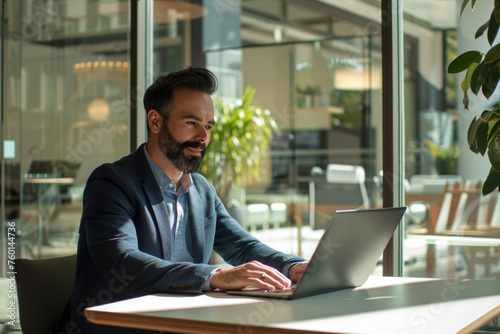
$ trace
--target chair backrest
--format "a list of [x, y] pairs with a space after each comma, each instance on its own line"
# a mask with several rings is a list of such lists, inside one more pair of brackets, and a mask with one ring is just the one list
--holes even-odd
[[500, 197], [498, 192], [494, 192], [485, 196], [481, 195], [477, 198], [476, 202], [472, 208], [467, 208], [464, 213], [464, 221], [472, 221], [478, 229], [498, 228], [500, 224]]
[[19, 306], [21, 327], [24, 334], [57, 333], [59, 324], [66, 306], [73, 290], [76, 272], [76, 255], [47, 259], [34, 260], [28, 259], [16, 259], [15, 264], [17, 273], [16, 278]]
[[490, 207], [492, 207], [491, 216], [490, 222], [492, 227], [498, 227], [500, 224], [500, 196], [498, 192], [490, 194], [491, 196], [490, 201], [491, 201], [496, 204]]
[[365, 170], [362, 166], [356, 165], [328, 164], [326, 171], [326, 179], [327, 183], [331, 184], [348, 185], [353, 185], [357, 186], [358, 199], [365, 209], [370, 207], [369, 200], [365, 184]]
[[432, 193], [438, 194], [443, 192], [445, 190], [445, 186], [452, 184], [458, 183], [462, 183], [464, 181], [460, 175], [412, 175], [409, 180], [410, 185], [412, 191], [417, 192], [422, 192], [427, 194]]
[[365, 183], [366, 179], [365, 169], [361, 166], [357, 165], [328, 164], [325, 173], [321, 173], [314, 171], [312, 179], [309, 183], [310, 221], [310, 225], [316, 228], [324, 228], [334, 211], [343, 209], [370, 208], [370, 203]]
[[443, 196], [441, 207], [434, 231], [436, 233], [440, 233], [447, 230], [453, 231], [457, 231], [466, 229], [470, 230], [485, 229], [499, 225], [498, 221], [500, 217], [500, 198], [497, 193], [486, 196], [482, 196], [481, 191], [481, 182], [465, 182], [464, 185], [457, 183], [452, 187], [446, 186]]

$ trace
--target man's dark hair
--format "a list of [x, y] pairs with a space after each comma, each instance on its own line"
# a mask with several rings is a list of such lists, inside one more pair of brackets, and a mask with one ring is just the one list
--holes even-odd
[[186, 87], [190, 89], [204, 92], [211, 96], [217, 89], [217, 79], [213, 73], [207, 69], [195, 67], [188, 67], [188, 68], [159, 77], [147, 90], [145, 93], [143, 101], [146, 113], [146, 114], [151, 110], [156, 110], [166, 119], [168, 116], [168, 109], [173, 102], [173, 93], [176, 88], [181, 87]]

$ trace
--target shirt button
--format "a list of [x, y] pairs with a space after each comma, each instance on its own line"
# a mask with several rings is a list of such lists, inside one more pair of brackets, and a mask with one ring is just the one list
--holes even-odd
[[182, 234], [182, 233], [179, 229], [177, 232], [178, 237], [179, 236], [183, 235]]
[[176, 186], [172, 183], [171, 183], [167, 185], [169, 186], [168, 187], [171, 189], [172, 189]]

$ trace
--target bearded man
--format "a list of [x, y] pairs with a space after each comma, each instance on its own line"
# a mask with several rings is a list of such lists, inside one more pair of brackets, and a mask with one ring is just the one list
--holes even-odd
[[[148, 127], [147, 143], [141, 145], [136, 151], [116, 162], [100, 166], [89, 177], [83, 197], [83, 210], [79, 234], [76, 281], [73, 293], [61, 325], [61, 333], [101, 334], [124, 333], [153, 333], [149, 331], [91, 324], [84, 316], [84, 308], [148, 294], [184, 292], [201, 293], [215, 289], [240, 289], [250, 286], [271, 290], [286, 288], [299, 279], [307, 265], [304, 259], [277, 251], [265, 245], [251, 235], [229, 215], [214, 188], [198, 171], [210, 140], [210, 132], [214, 124], [214, 108], [211, 97], [218, 85], [214, 75], [206, 69], [190, 67], [161, 77], [145, 92], [144, 101]], [[212, 251], [216, 252], [232, 267], [223, 269], [209, 264]]]

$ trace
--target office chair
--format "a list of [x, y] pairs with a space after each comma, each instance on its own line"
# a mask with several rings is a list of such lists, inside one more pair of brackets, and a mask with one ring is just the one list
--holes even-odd
[[16, 279], [17, 286], [21, 327], [23, 334], [56, 333], [66, 305], [69, 300], [74, 285], [76, 270], [76, 255], [47, 259], [34, 260], [28, 259], [16, 259], [15, 266], [17, 272]]
[[309, 194], [310, 214], [309, 221], [311, 226], [316, 229], [320, 229], [325, 228], [329, 221], [332, 213], [336, 210], [364, 208], [366, 209], [370, 207], [370, 203], [365, 183], [365, 170], [362, 166], [356, 165], [328, 164], [325, 171], [315, 166], [311, 171], [312, 179], [309, 183]]

